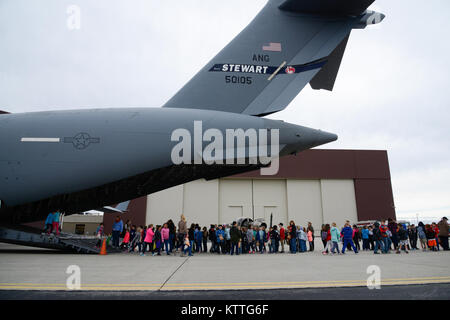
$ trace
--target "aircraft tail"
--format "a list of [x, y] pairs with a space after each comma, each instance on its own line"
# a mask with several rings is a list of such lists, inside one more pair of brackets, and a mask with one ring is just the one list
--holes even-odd
[[332, 90], [351, 31], [356, 28], [364, 28], [369, 24], [381, 22], [384, 15], [365, 10], [375, 0], [270, 0], [267, 4], [251, 23], [164, 105], [164, 107], [181, 108], [206, 109], [262, 116], [283, 110], [309, 82], [314, 89]]

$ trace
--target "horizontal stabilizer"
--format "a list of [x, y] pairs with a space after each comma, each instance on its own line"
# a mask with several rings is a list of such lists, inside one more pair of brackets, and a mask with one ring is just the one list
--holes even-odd
[[334, 86], [344, 53], [350, 36], [350, 33], [331, 54], [328, 58], [328, 62], [316, 75], [310, 82], [311, 87], [316, 90], [323, 89], [327, 90], [332, 91]]
[[112, 206], [105, 206], [101, 208], [100, 208], [96, 210], [102, 211], [105, 213], [123, 213], [128, 212], [128, 207], [130, 203], [129, 199], [128, 201], [123, 202], [114, 207]]
[[282, 10], [297, 12], [302, 13], [316, 14], [337, 15], [350, 15], [355, 16], [360, 14], [368, 8], [375, 0], [287, 0], [281, 4], [279, 8]]
[[128, 211], [128, 206], [129, 208], [130, 201], [128, 200], [129, 201], [122, 202], [118, 204], [115, 208], [118, 210], [123, 211], [123, 212]]

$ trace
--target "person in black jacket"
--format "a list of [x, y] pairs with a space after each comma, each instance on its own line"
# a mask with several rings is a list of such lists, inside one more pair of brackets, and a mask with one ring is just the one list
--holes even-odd
[[413, 223], [409, 228], [408, 233], [409, 238], [411, 246], [411, 250], [417, 250], [417, 244], [418, 236], [417, 229]]
[[408, 233], [404, 228], [402, 224], [398, 224], [398, 227], [399, 229], [397, 234], [400, 241], [398, 246], [397, 249], [397, 254], [400, 254], [400, 250], [402, 250], [402, 249], [407, 253], [409, 253], [406, 248], [406, 247], [408, 243]]
[[238, 230], [236, 221], [234, 221], [230, 230], [231, 246], [231, 255], [235, 254], [234, 253], [234, 251], [236, 251], [236, 255], [239, 255], [239, 242], [241, 238], [241, 235], [239, 230]]
[[247, 228], [245, 227], [238, 227], [238, 228], [240, 232], [241, 239], [240, 240], [240, 253], [244, 254], [248, 253], [248, 245], [247, 232]]
[[217, 241], [216, 236], [216, 232], [214, 224], [213, 226], [212, 224], [208, 232], [209, 238], [209, 239], [211, 242], [212, 243], [210, 251], [212, 253], [216, 251]]
[[154, 237], [153, 239], [153, 243], [155, 243], [155, 250], [157, 254], [157, 255], [161, 255], [160, 252], [162, 240], [161, 233], [161, 226], [159, 225], [157, 225], [155, 229]]
[[373, 230], [373, 226], [370, 226], [368, 227], [369, 231], [369, 238], [370, 250], [374, 250], [374, 245]]
[[353, 225], [354, 234], [352, 239], [354, 243], [354, 244], [358, 251], [360, 251], [361, 250], [360, 246], [360, 242], [361, 236], [359, 228], [358, 229], [357, 225]]
[[207, 246], [208, 236], [208, 232], [206, 227], [203, 227], [202, 232], [203, 230], [203, 252], [207, 253]]
[[195, 224], [192, 223], [189, 229], [188, 230], [188, 235], [190, 244], [190, 248], [193, 249], [194, 244], [195, 240], [194, 242], [195, 234]]
[[378, 250], [379, 248], [382, 252], [383, 250], [382, 236], [380, 230], [380, 228], [379, 230], [380, 224], [377, 222], [375, 222], [373, 230], [374, 251], [374, 254], [379, 254]]
[[297, 245], [296, 240], [297, 242], [297, 231], [295, 223], [291, 219], [290, 224], [290, 252], [294, 254], [295, 254], [297, 249]]
[[270, 236], [272, 249], [272, 253], [278, 253], [279, 247], [280, 236], [277, 229], [277, 225], [273, 226], [271, 233], [270, 231]]
[[175, 246], [176, 234], [176, 229], [175, 225], [171, 219], [167, 221], [167, 225], [169, 229], [169, 249], [170, 253], [172, 253]]

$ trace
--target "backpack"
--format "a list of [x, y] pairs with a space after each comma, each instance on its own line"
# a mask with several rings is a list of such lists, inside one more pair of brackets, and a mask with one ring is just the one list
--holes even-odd
[[210, 229], [209, 234], [209, 241], [210, 239], [213, 243], [214, 242], [216, 238], [216, 234], [214, 229]]
[[279, 235], [277, 231], [273, 230], [270, 235], [270, 238], [276, 241], [279, 241]]
[[321, 236], [323, 241], [326, 241], [328, 233], [326, 232], [328, 231], [322, 231]]

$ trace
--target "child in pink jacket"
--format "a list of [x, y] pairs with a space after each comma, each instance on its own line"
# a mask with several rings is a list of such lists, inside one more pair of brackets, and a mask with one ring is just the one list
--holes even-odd
[[130, 233], [128, 229], [126, 232], [123, 240], [120, 247], [123, 249], [125, 248], [128, 249], [128, 247], [130, 240]]
[[145, 256], [145, 254], [147, 246], [149, 246], [152, 253], [152, 254], [154, 253], [153, 244], [153, 239], [154, 233], [153, 228], [153, 224], [150, 224], [148, 227], [144, 241], [143, 249], [141, 255], [144, 256]]
[[307, 233], [308, 240], [310, 249], [310, 251], [312, 251], [314, 247], [313, 244], [313, 237], [312, 232], [310, 229]]
[[164, 245], [166, 252], [167, 255], [170, 255], [169, 248], [169, 234], [170, 232], [167, 224], [168, 223], [164, 224], [162, 229], [161, 230], [161, 235], [162, 241]]

